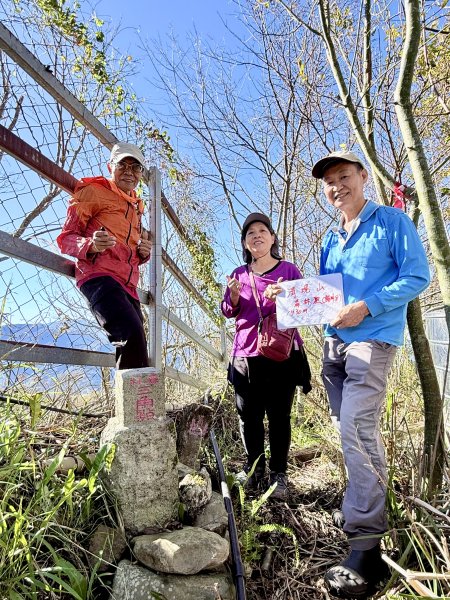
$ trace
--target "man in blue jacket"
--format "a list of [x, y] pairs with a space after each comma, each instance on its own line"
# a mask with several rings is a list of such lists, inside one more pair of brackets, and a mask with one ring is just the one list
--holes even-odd
[[333, 321], [325, 327], [325, 337], [322, 376], [327, 393], [333, 422], [340, 431], [348, 482], [342, 506], [344, 532], [348, 535], [351, 552], [343, 562], [326, 572], [325, 581], [332, 592], [345, 597], [365, 597], [388, 573], [380, 553], [380, 539], [387, 530], [385, 507], [387, 470], [379, 423], [385, 395], [387, 376], [394, 359], [396, 347], [402, 344], [408, 303], [420, 294], [429, 284], [429, 270], [425, 252], [411, 219], [399, 209], [380, 205], [364, 198], [364, 188], [369, 175], [360, 159], [351, 152], [334, 152], [315, 163], [312, 172], [313, 177], [322, 180], [325, 197], [340, 213], [340, 222], [325, 235], [321, 251], [321, 274], [342, 273], [345, 305]]

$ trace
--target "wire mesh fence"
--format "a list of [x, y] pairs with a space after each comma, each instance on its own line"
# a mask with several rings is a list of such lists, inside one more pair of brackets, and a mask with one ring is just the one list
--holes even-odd
[[438, 379], [444, 402], [444, 418], [447, 430], [450, 426], [450, 348], [448, 332], [446, 325], [444, 309], [437, 309], [426, 312], [424, 316], [426, 332], [429, 340]]
[[[71, 279], [8, 256], [0, 256], [1, 340], [14, 343], [106, 352], [111, 352], [111, 346], [90, 313], [84, 300]], [[0, 95], [0, 121], [3, 126], [78, 179], [84, 176], [107, 174], [106, 168], [109, 152], [103, 143], [80, 122], [4, 51], [0, 51], [0, 67], [3, 85]], [[49, 27], [43, 27], [34, 19], [35, 9], [26, 2], [22, 4], [20, 16], [14, 9], [14, 3], [0, 7], [1, 20], [60, 82], [105, 122], [116, 137], [134, 143], [139, 143], [142, 124], [148, 121], [146, 114], [130, 120], [130, 112], [119, 101], [113, 104], [105, 86], [95, 86], [88, 68], [80, 64], [75, 47]], [[69, 195], [6, 152], [0, 152], [0, 230], [52, 252], [58, 253], [55, 241], [65, 217]], [[110, 407], [112, 368], [51, 363], [38, 364], [15, 361], [13, 349], [2, 357], [0, 384], [4, 394], [13, 396], [42, 395], [42, 403], [90, 409], [96, 405], [102, 413], [105, 403]], [[221, 335], [216, 323], [193, 300], [192, 296], [169, 270], [164, 270], [162, 283], [163, 305], [174, 315], [184, 321], [219, 352], [221, 348]], [[217, 362], [169, 321], [163, 325], [163, 364], [189, 373], [198, 380], [211, 380], [217, 369]], [[169, 219], [164, 217], [162, 229], [162, 245], [195, 287], [192, 258]], [[161, 159], [152, 140], [145, 139], [145, 152], [149, 162], [156, 163]], [[141, 290], [149, 289], [149, 274], [143, 271], [140, 283]], [[148, 208], [149, 192], [143, 185], [138, 191]], [[192, 392], [182, 392], [178, 383], [172, 385], [173, 394], [191, 396]], [[144, 226], [150, 228], [149, 211], [145, 212]], [[119, 73], [123, 65], [117, 60]]]
[[[3, 300], [1, 338], [8, 341], [87, 349], [104, 349], [107, 342], [91, 317], [86, 306], [71, 280], [8, 257], [2, 257], [0, 264], [1, 296]], [[13, 126], [14, 132], [45, 155], [73, 173], [76, 178], [88, 167], [94, 172], [102, 172], [101, 159], [105, 152], [95, 138], [73, 127], [73, 119], [18, 66], [3, 53], [1, 57], [2, 73], [12, 84], [4, 89], [2, 121], [7, 127]], [[1, 197], [0, 212], [0, 230], [31, 242], [43, 248], [57, 252], [55, 240], [64, 219], [68, 196], [55, 185], [48, 182], [14, 158], [2, 153], [0, 164]], [[79, 367], [51, 364], [36, 366], [32, 364], [17, 364], [13, 352], [2, 360], [2, 388], [6, 394], [14, 396], [42, 392], [51, 402], [67, 403], [68, 398], [80, 398], [75, 404], [82, 404], [82, 397], [90, 401], [97, 394], [102, 377], [99, 369], [92, 367]], [[70, 158], [60, 158], [70, 148]]]

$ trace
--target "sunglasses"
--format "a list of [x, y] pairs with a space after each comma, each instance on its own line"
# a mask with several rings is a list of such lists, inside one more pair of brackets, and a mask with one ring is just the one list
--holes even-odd
[[132, 163], [130, 164], [122, 162], [118, 162], [120, 163], [114, 163], [115, 168], [119, 171], [121, 172], [125, 172], [129, 169], [135, 174], [142, 174], [144, 171], [144, 166], [139, 163]]

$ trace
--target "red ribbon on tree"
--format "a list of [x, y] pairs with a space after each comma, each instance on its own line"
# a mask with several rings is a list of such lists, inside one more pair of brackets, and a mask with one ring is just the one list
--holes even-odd
[[394, 185], [392, 192], [392, 206], [406, 212], [406, 199], [409, 197], [405, 194], [406, 186], [398, 182], [397, 181]]

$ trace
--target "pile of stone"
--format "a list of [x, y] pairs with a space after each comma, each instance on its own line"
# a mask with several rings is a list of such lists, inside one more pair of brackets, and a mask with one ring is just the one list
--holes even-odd
[[[229, 554], [229, 542], [226, 536], [228, 518], [221, 495], [213, 492], [209, 473], [204, 469], [198, 470], [198, 457], [201, 444], [209, 432], [211, 421], [210, 409], [202, 405], [194, 405], [186, 409], [177, 436], [173, 421], [167, 417], [165, 410], [164, 383], [162, 374], [149, 369], [118, 371], [116, 375], [116, 416], [109, 421], [101, 437], [101, 444], [111, 443], [115, 444], [115, 454], [110, 471], [105, 474], [106, 481], [117, 501], [125, 534], [103, 526], [98, 529], [91, 542], [92, 562], [99, 568], [109, 568], [111, 563], [118, 563], [111, 595], [111, 600], [147, 600], [152, 597], [164, 600], [231, 600], [235, 598], [235, 590], [227, 565]], [[129, 544], [133, 560], [120, 560]]]

